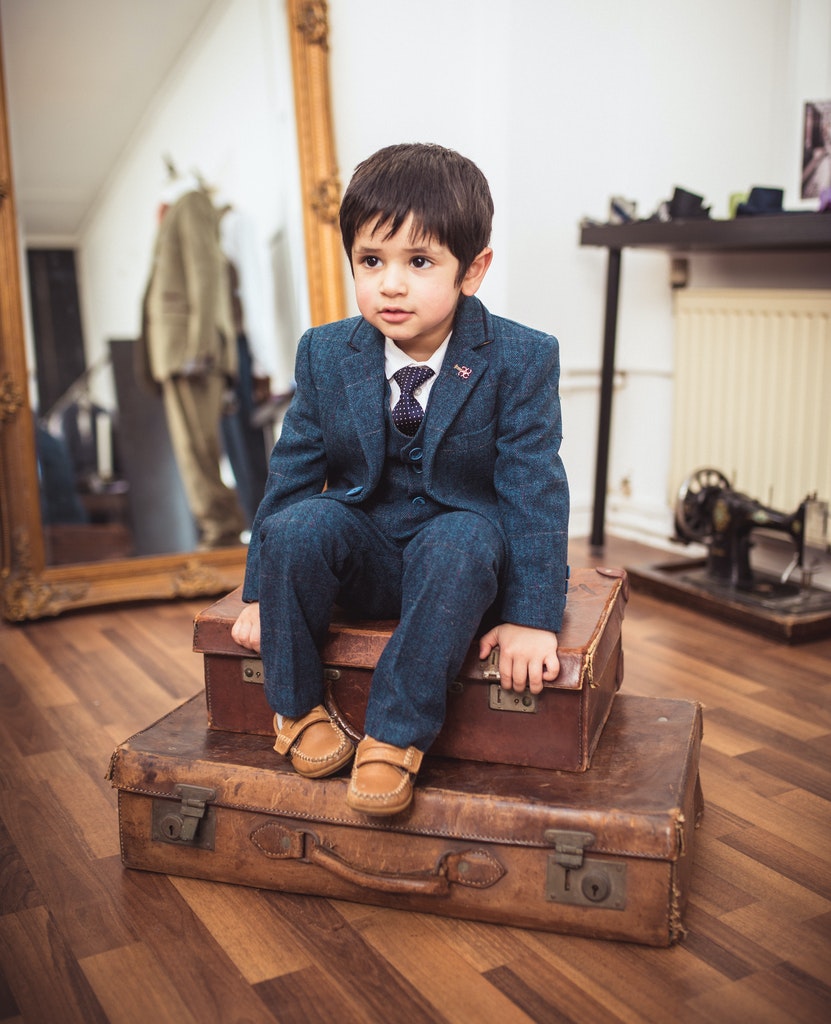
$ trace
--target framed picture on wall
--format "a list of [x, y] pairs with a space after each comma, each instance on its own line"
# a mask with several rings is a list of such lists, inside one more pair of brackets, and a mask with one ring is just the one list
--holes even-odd
[[831, 189], [831, 100], [806, 102], [804, 111], [802, 168], [802, 183], [801, 194], [802, 198], [819, 198], [825, 190]]

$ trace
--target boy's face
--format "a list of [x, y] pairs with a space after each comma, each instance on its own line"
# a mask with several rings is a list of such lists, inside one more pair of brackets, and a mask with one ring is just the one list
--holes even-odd
[[411, 216], [391, 238], [385, 238], [387, 229], [383, 224], [373, 234], [371, 221], [356, 234], [351, 254], [357, 302], [361, 314], [414, 360], [425, 361], [437, 350], [451, 330], [460, 294], [474, 295], [491, 263], [492, 251], [488, 248], [477, 256], [461, 283], [457, 283], [459, 262], [449, 249], [430, 238], [413, 238]]

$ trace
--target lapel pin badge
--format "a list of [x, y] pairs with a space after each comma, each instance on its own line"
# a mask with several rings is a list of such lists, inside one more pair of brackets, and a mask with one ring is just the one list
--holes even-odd
[[456, 370], [459, 377], [465, 380], [469, 378], [472, 372], [471, 368], [464, 366], [460, 366], [456, 363], [453, 368]]

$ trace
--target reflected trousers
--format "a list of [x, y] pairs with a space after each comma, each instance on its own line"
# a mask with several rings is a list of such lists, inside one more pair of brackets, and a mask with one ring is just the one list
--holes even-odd
[[226, 486], [221, 477], [220, 464], [221, 455], [220, 430], [225, 382], [223, 375], [210, 373], [196, 377], [176, 376], [162, 382], [162, 392], [171, 443], [190, 509], [199, 532], [200, 545], [209, 548], [238, 542], [241, 531], [246, 528], [245, 520], [235, 491]]

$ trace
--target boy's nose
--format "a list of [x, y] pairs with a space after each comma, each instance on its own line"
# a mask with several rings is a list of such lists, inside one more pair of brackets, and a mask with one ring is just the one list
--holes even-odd
[[381, 283], [381, 289], [384, 294], [401, 294], [406, 288], [404, 275], [401, 269], [391, 264], [384, 268], [384, 272]]

